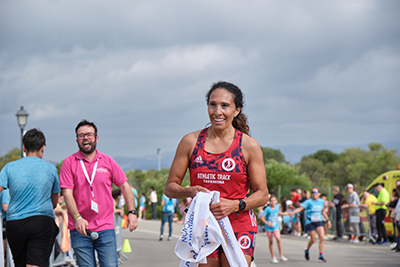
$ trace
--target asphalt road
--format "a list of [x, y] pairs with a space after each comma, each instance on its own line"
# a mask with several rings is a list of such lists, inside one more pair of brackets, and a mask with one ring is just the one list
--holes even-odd
[[[320, 266], [320, 265], [340, 267], [349, 266], [372, 266], [376, 267], [381, 266], [400, 266], [400, 254], [390, 250], [389, 245], [373, 245], [362, 242], [356, 244], [352, 244], [347, 241], [336, 242], [334, 241], [325, 241], [324, 256], [328, 263], [320, 263], [317, 261], [318, 253], [318, 243], [314, 244], [310, 251], [310, 261], [304, 260], [304, 249], [308, 241], [308, 239], [286, 235], [282, 236], [283, 253], [289, 260], [286, 262], [281, 262], [274, 264], [270, 262], [270, 253], [268, 247], [268, 239], [265, 233], [256, 234], [255, 263], [257, 267], [265, 266], [280, 265], [302, 267]], [[183, 225], [179, 223], [173, 223], [173, 233], [171, 242], [166, 240], [165, 233], [168, 233], [168, 224], [165, 225], [163, 241], [159, 241], [159, 237], [161, 221], [139, 221], [139, 225], [138, 229], [131, 233], [126, 229], [122, 229], [122, 240], [128, 239], [131, 247], [132, 253], [124, 253], [128, 258], [127, 260], [122, 258], [123, 262], [122, 266], [128, 267], [132, 266], [139, 267], [149, 266], [162, 267], [178, 267], [180, 261], [174, 252], [175, 245]], [[277, 247], [274, 246], [275, 255], [278, 255]]]

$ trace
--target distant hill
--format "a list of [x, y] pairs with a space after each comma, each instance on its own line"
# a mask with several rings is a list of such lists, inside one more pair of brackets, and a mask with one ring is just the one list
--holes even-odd
[[[140, 157], [114, 157], [114, 159], [121, 167], [125, 172], [130, 170], [137, 169], [143, 170], [158, 169], [158, 156], [156, 153], [155, 155], [151, 155]], [[175, 154], [175, 151], [166, 151], [168, 152], [163, 152], [161, 155], [161, 168], [164, 169], [169, 169], [171, 165], [173, 158]]]
[[[287, 145], [276, 147], [271, 147], [275, 149], [279, 149], [285, 156], [285, 160], [291, 163], [291, 164], [295, 164], [300, 162], [302, 157], [308, 155], [313, 154], [320, 150], [326, 149], [338, 154], [345, 151], [345, 149], [353, 147], [358, 147], [368, 151], [368, 144], [361, 144], [359, 145], [350, 146], [332, 145], [312, 145], [308, 146], [302, 145]], [[383, 147], [391, 149], [397, 149], [397, 155], [400, 156], [400, 141], [387, 141], [382, 143]]]
[[[284, 155], [286, 160], [292, 164], [295, 164], [300, 162], [303, 156], [312, 154], [319, 150], [327, 149], [335, 153], [341, 153], [346, 149], [352, 147], [359, 147], [363, 149], [368, 150], [368, 144], [363, 144], [359, 145], [350, 146], [330, 145], [288, 145], [273, 147], [272, 148], [280, 150]], [[114, 158], [124, 171], [127, 171], [135, 169], [145, 170], [156, 169], [158, 168], [158, 157], [155, 153], [154, 155], [150, 155], [141, 157], [114, 157]], [[176, 151], [166, 151], [161, 154], [161, 169], [169, 169]], [[400, 141], [388, 141], [382, 143], [383, 146], [392, 149], [397, 149], [397, 155], [400, 156]]]

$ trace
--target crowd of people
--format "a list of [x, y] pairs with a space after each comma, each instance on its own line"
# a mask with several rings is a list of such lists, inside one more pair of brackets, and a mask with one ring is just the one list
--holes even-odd
[[[367, 232], [370, 238], [369, 241], [373, 244], [377, 244], [381, 245], [389, 243], [385, 223], [385, 218], [388, 210], [393, 223], [394, 235], [394, 241], [390, 248], [399, 253], [400, 235], [400, 226], [399, 222], [400, 214], [400, 205], [398, 200], [400, 196], [400, 180], [398, 180], [394, 189], [391, 197], [381, 183], [377, 183], [373, 187], [378, 194], [377, 198], [376, 196], [365, 189], [361, 198], [355, 190], [354, 185], [350, 183], [346, 186], [348, 193], [348, 197], [346, 201], [338, 186], [332, 186], [332, 192], [333, 196], [331, 200], [327, 200], [326, 194], [321, 194], [317, 188], [312, 189], [310, 198], [308, 190], [294, 189], [290, 189], [291, 199], [287, 200], [285, 196], [281, 197], [279, 205], [276, 196], [272, 195], [267, 206], [259, 208], [260, 230], [266, 232], [270, 243], [271, 263], [277, 263], [278, 261], [273, 252], [273, 236], [275, 236], [278, 248], [282, 261], [286, 260], [282, 253], [281, 234], [292, 234], [296, 236], [302, 236], [310, 239], [305, 250], [305, 258], [309, 261], [309, 249], [315, 241], [315, 233], [318, 234], [320, 255], [318, 260], [322, 262], [326, 262], [323, 256], [323, 252], [324, 240], [329, 239], [328, 234], [328, 230], [332, 225], [329, 216], [329, 209], [334, 207], [331, 217], [334, 219], [335, 228], [333, 240], [339, 241], [343, 240], [344, 235], [349, 235], [349, 242], [354, 243], [360, 242], [360, 228]], [[366, 231], [360, 219], [360, 210], [366, 210], [369, 226]]]
[[[226, 235], [233, 231], [234, 236], [228, 246], [223, 246], [224, 237], [219, 237], [220, 242], [198, 266], [230, 266], [232, 251], [239, 252], [244, 263], [249, 266], [254, 259], [255, 235], [259, 229], [254, 210], [259, 209], [259, 218], [267, 233], [272, 263], [279, 262], [273, 251], [273, 238], [277, 241], [280, 261], [289, 260], [283, 255], [281, 234], [291, 233], [297, 236], [306, 236], [310, 239], [304, 252], [306, 261], [310, 259], [310, 249], [319, 237], [319, 250], [318, 261], [326, 262], [323, 253], [325, 236], [332, 224], [328, 215], [329, 207], [336, 207], [336, 240], [341, 240], [348, 228], [351, 233], [350, 242], [358, 242], [359, 232], [359, 209], [364, 208], [369, 210], [371, 225], [376, 221], [375, 243], [385, 245], [388, 241], [383, 221], [387, 209], [391, 209], [397, 238], [399, 236], [398, 225], [400, 214], [399, 205], [379, 183], [374, 187], [379, 194], [375, 200], [367, 191], [361, 201], [352, 184], [347, 184], [348, 200], [344, 199], [337, 185], [331, 189], [334, 195], [331, 201], [315, 187], [312, 191], [292, 189], [290, 200], [282, 197], [279, 205], [276, 196], [268, 196], [267, 180], [261, 147], [256, 140], [251, 137], [247, 117], [243, 112], [244, 100], [242, 91], [234, 84], [226, 82], [217, 82], [212, 85], [206, 96], [209, 125], [203, 129], [192, 132], [184, 136], [178, 145], [161, 200], [162, 209], [160, 235], [160, 242], [164, 237], [164, 226], [167, 221], [169, 228], [167, 240], [171, 240], [173, 221], [179, 220], [177, 214], [181, 213], [181, 220], [185, 222], [185, 209], [190, 205], [202, 205], [193, 200], [199, 195], [218, 191], [218, 200], [206, 203], [213, 218], [220, 223], [223, 219], [230, 218], [223, 228]], [[44, 134], [36, 129], [29, 130], [22, 139], [26, 157], [6, 165], [0, 172], [0, 189], [6, 230], [4, 235], [8, 240], [14, 260], [15, 266], [48, 266], [50, 253], [59, 230], [55, 217], [63, 217], [63, 251], [69, 251], [72, 247], [78, 265], [84, 267], [105, 266], [118, 266], [116, 236], [114, 228], [114, 215], [123, 217], [130, 232], [138, 228], [138, 221], [146, 219], [146, 205], [151, 206], [151, 220], [157, 220], [158, 195], [152, 186], [146, 200], [146, 193], [142, 192], [140, 198], [136, 188], [129, 184], [121, 167], [109, 156], [100, 152], [96, 148], [99, 138], [97, 126], [92, 122], [83, 119], [75, 128], [76, 140], [79, 150], [65, 159], [62, 164], [59, 179], [56, 168], [42, 159], [46, 143]], [[187, 169], [190, 174], [190, 186], [181, 186]], [[341, 215], [347, 213], [348, 224], [343, 229]], [[196, 259], [198, 250], [189, 252]], [[400, 185], [395, 194], [398, 200]], [[113, 184], [118, 188], [113, 190]]]

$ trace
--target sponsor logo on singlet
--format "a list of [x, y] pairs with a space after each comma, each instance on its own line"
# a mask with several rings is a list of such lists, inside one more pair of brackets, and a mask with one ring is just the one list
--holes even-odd
[[250, 237], [246, 236], [241, 236], [238, 241], [241, 248], [243, 249], [247, 249], [249, 248], [251, 244], [251, 240]]
[[226, 171], [232, 171], [235, 167], [235, 161], [231, 158], [227, 158], [223, 160], [222, 164], [222, 168]]
[[203, 164], [203, 162], [201, 156], [199, 156], [195, 158], [194, 161], [194, 162], [199, 164]]

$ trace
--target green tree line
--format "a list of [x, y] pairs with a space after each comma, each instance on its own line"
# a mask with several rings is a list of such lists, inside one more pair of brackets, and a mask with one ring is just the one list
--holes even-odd
[[[278, 194], [278, 189], [281, 190], [280, 195], [289, 196], [289, 192], [291, 188], [300, 188], [309, 190], [315, 186], [322, 188], [328, 188], [334, 185], [339, 185], [342, 189], [348, 183], [352, 183], [361, 190], [368, 185], [379, 175], [387, 171], [395, 170], [400, 163], [400, 157], [396, 155], [397, 150], [386, 148], [378, 143], [370, 143], [367, 150], [359, 148], [349, 148], [338, 154], [328, 150], [320, 150], [312, 154], [303, 156], [300, 162], [296, 164], [291, 164], [286, 161], [284, 156], [280, 150], [264, 147], [262, 149], [267, 177], [268, 188], [271, 193]], [[154, 186], [160, 200], [164, 190], [165, 183], [168, 177], [169, 169], [163, 169], [159, 171], [153, 169], [148, 171], [140, 170], [131, 170], [126, 172], [127, 179], [138, 191], [139, 195], [143, 193], [148, 196], [150, 187]], [[0, 168], [3, 168], [6, 163], [20, 158], [20, 149], [16, 148], [10, 151], [5, 155], [0, 157]], [[189, 176], [187, 172], [183, 181], [183, 186], [189, 185], [190, 181]], [[62, 163], [63, 162], [59, 162], [56, 167], [59, 171]]]

